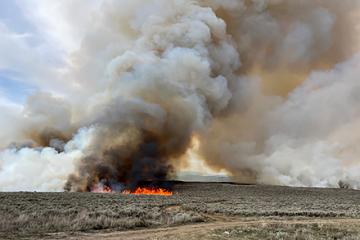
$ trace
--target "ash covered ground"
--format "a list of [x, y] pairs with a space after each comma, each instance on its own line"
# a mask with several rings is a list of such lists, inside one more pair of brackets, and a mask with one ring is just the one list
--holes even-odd
[[174, 185], [174, 195], [169, 197], [155, 196], [124, 195], [119, 193], [100, 194], [96, 193], [29, 193], [25, 192], [15, 193], [0, 193], [0, 239], [18, 239], [22, 238], [33, 239], [60, 239], [64, 238], [77, 239], [233, 239], [354, 239], [360, 239], [360, 191], [345, 189], [331, 189], [297, 188], [250, 185], [242, 185], [226, 183], [185, 183], [179, 182]]

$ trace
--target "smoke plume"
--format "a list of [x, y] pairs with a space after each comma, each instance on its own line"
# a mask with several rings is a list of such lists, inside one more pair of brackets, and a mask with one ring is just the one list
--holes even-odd
[[183, 165], [184, 157], [196, 138], [198, 142], [197, 155], [213, 169], [226, 170], [238, 181], [297, 186], [336, 187], [340, 181], [360, 189], [360, 135], [356, 133], [360, 128], [360, 0], [304, 0], [294, 1], [272, 0], [104, 0], [81, 25], [86, 30], [79, 49], [69, 55], [66, 66], [57, 74], [67, 82], [66, 92], [59, 94], [42, 91], [30, 96], [21, 110], [5, 110], [10, 114], [0, 122], [7, 129], [0, 138], [3, 149], [0, 153], [0, 190], [55, 190], [88, 191], [98, 184], [131, 189], [143, 181], [156, 182], [172, 178]]

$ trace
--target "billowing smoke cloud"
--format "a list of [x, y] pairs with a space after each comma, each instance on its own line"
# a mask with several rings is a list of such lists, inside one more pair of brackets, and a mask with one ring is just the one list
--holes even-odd
[[[14, 117], [12, 138], [0, 143], [7, 148], [0, 152], [0, 190], [60, 190], [87, 191], [97, 184], [119, 184], [127, 188], [133, 188], [142, 181], [159, 181], [171, 178], [180, 167], [194, 136], [199, 140], [198, 154], [213, 168], [226, 170], [240, 181], [299, 186], [336, 186], [341, 181], [360, 188], [360, 167], [357, 130], [359, 129], [360, 57], [356, 54], [360, 49], [360, 27], [359, 23], [360, 4], [359, 0], [297, 1], [267, 0], [252, 1], [184, 0], [115, 1], [107, 0], [93, 13], [88, 21], [81, 48], [69, 57], [69, 65], [58, 74], [69, 82], [68, 93], [58, 94], [41, 92], [30, 97], [22, 112]], [[12, 127], [8, 120], [5, 126]]]

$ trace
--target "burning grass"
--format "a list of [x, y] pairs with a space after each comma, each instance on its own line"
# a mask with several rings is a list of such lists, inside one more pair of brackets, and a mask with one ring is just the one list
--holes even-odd
[[135, 191], [126, 190], [121, 193], [125, 194], [130, 195], [128, 194], [137, 195], [153, 195], [168, 196], [172, 196], [173, 194], [172, 192], [166, 189], [162, 188], [155, 188], [143, 187], [139, 187], [134, 190]]
[[138, 187], [133, 190], [125, 190], [117, 191], [116, 189], [112, 189], [111, 187], [104, 184], [96, 184], [91, 190], [91, 192], [96, 193], [119, 193], [127, 195], [153, 195], [168, 196], [172, 196], [173, 192], [167, 189], [161, 187], [157, 187], [151, 186], [152, 187], [146, 186], [142, 187]]
[[46, 233], [63, 232], [84, 232], [104, 230], [122, 230], [180, 225], [193, 223], [218, 221], [219, 218], [241, 218], [245, 217], [276, 218], [338, 218], [360, 218], [360, 192], [346, 189], [316, 189], [258, 186], [246, 186], [227, 184], [178, 184], [174, 186], [174, 194], [169, 196], [124, 194], [118, 193], [107, 194], [89, 193], [0, 193], [0, 239], [12, 238], [17, 239], [21, 237], [41, 236]]

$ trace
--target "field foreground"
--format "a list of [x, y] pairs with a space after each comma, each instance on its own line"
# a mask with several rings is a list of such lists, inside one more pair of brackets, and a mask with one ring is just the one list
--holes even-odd
[[17, 239], [21, 238], [32, 239], [60, 239], [64, 238], [77, 239], [237, 239], [360, 239], [360, 191], [341, 189], [321, 189], [260, 186], [250, 186], [220, 183], [177, 183], [174, 188], [175, 195], [169, 197], [155, 196], [138, 196], [117, 194], [77, 193], [0, 193], [0, 239]]

